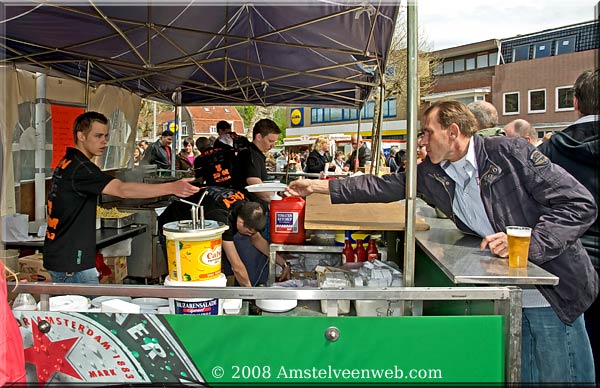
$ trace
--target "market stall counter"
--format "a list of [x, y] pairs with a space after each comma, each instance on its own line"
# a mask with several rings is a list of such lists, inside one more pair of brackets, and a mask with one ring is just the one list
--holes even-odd
[[[517, 381], [504, 362], [505, 353], [515, 352], [512, 338], [519, 335], [519, 327], [511, 323], [511, 311], [520, 308], [520, 290], [510, 287], [446, 288], [324, 289], [315, 288], [291, 289], [262, 287], [194, 288], [122, 285], [117, 287], [31, 283], [18, 285], [19, 292], [27, 292], [41, 296], [40, 311], [14, 311], [23, 337], [27, 364], [27, 380], [41, 385], [50, 384], [83, 383], [90, 386], [101, 386], [111, 383], [214, 384], [309, 384], [388, 383], [497, 383]], [[407, 301], [440, 300], [489, 300], [495, 305], [495, 313], [478, 316], [343, 317], [327, 316], [265, 316], [131, 313], [127, 312], [73, 312], [49, 311], [49, 294], [106, 295], [139, 298], [223, 298], [253, 300], [277, 299], [315, 302], [322, 300], [364, 300], [391, 299]], [[505, 339], [505, 327], [511, 328]]]

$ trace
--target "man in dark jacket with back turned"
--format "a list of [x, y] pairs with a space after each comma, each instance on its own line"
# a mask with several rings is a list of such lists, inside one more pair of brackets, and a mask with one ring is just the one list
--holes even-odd
[[[432, 105], [424, 114], [422, 144], [426, 146], [428, 158], [417, 166], [417, 191], [424, 200], [442, 211], [464, 232], [482, 236], [481, 250], [489, 247], [492, 254], [505, 258], [508, 254], [506, 228], [509, 224], [532, 227], [529, 260], [560, 278], [559, 285], [523, 290], [522, 328], [522, 382], [583, 383], [594, 383], [593, 358], [582, 315], [598, 295], [598, 277], [579, 238], [590, 227], [597, 215], [597, 207], [589, 191], [561, 167], [552, 163], [531, 144], [518, 138], [473, 136], [477, 128], [475, 117], [464, 104], [454, 101], [441, 101]], [[405, 172], [380, 176], [369, 174], [336, 181], [300, 180], [290, 183], [288, 190], [293, 195], [308, 195], [314, 192], [330, 194], [332, 203], [389, 202], [403, 199], [405, 195]]]
[[[574, 108], [581, 117], [563, 131], [554, 134], [550, 139], [539, 146], [539, 150], [555, 163], [561, 166], [571, 174], [593, 194], [597, 205], [600, 199], [600, 101], [600, 81], [599, 70], [584, 72], [578, 77], [574, 86]], [[587, 331], [589, 336], [595, 361], [596, 380], [600, 380], [600, 299], [597, 298], [584, 315]], [[597, 272], [600, 273], [600, 221], [597, 217], [596, 220], [581, 238], [582, 244], [588, 253]]]

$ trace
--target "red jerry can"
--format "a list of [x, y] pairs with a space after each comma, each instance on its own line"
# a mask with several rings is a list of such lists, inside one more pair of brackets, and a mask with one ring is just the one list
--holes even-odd
[[303, 244], [305, 240], [304, 217], [305, 219], [305, 200], [300, 197], [293, 196], [287, 197], [280, 200], [272, 200], [270, 203], [270, 235], [272, 243], [283, 244]]

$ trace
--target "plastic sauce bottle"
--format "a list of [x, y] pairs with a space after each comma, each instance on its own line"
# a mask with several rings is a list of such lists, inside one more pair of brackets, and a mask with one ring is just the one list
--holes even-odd
[[367, 260], [367, 252], [364, 247], [363, 242], [363, 240], [359, 239], [357, 239], [355, 251], [356, 257], [356, 261], [359, 262], [366, 262]]
[[28, 311], [32, 311], [37, 310], [37, 304], [35, 298], [31, 294], [27, 293], [19, 293], [15, 299], [12, 306], [13, 310]]
[[344, 247], [342, 251], [342, 263], [349, 263], [354, 262], [356, 261], [355, 256], [355, 254], [350, 241], [348, 238], [346, 238]]
[[367, 253], [367, 260], [371, 262], [379, 258], [379, 253], [375, 243], [375, 239], [370, 239], [368, 243], [368, 246], [366, 251]]

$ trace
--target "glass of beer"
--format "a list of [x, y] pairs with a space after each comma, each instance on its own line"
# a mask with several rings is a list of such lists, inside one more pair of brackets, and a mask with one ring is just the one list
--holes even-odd
[[527, 267], [529, 244], [530, 246], [531, 228], [519, 226], [507, 226], [506, 234], [507, 234], [509, 257], [509, 267], [516, 268], [523, 268]]

